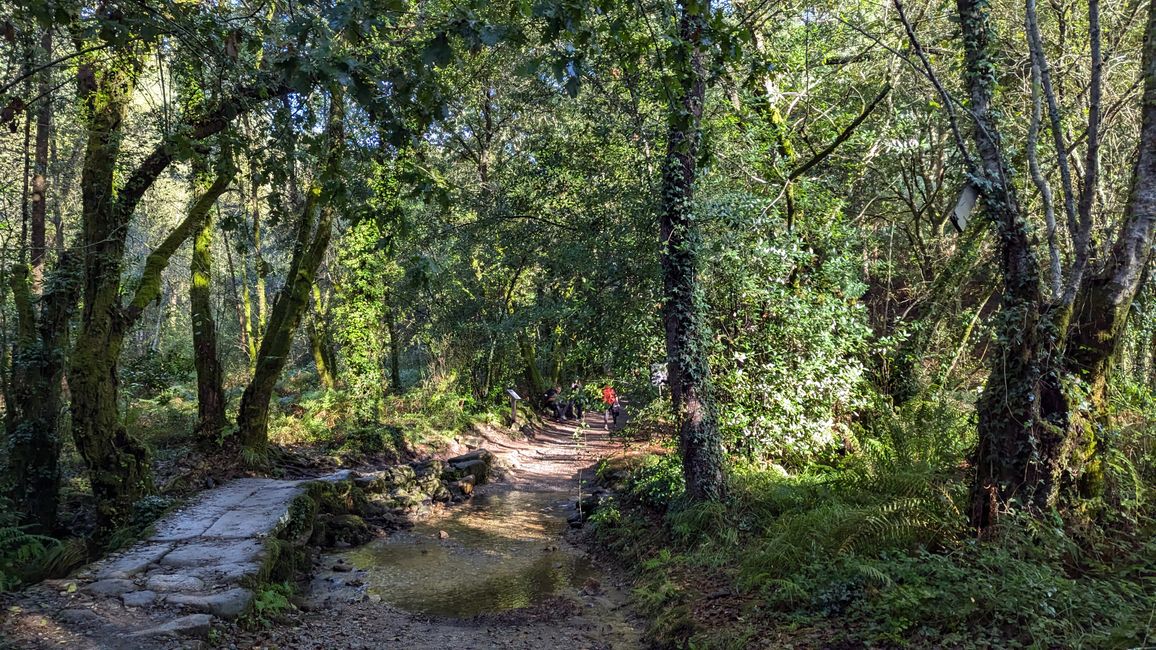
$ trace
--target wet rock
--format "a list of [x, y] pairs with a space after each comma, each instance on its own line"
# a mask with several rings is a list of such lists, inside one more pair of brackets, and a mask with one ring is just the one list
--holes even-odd
[[106, 596], [119, 596], [124, 593], [135, 590], [136, 586], [132, 580], [126, 579], [114, 579], [101, 580], [91, 583], [84, 588], [84, 591], [95, 595]]
[[253, 594], [250, 590], [243, 588], [235, 588], [223, 592], [205, 595], [195, 594], [176, 594], [167, 598], [169, 603], [181, 606], [198, 611], [209, 613], [222, 618], [230, 619], [238, 617], [247, 610], [253, 599]]
[[205, 588], [205, 584], [203, 580], [194, 576], [179, 574], [155, 574], [149, 576], [145, 585], [147, 590], [159, 592], [173, 592], [177, 591], [192, 592], [200, 591]]
[[373, 537], [373, 533], [362, 517], [351, 514], [344, 515], [323, 515], [319, 517], [314, 529], [313, 542], [323, 546], [356, 545], [364, 543]]
[[449, 539], [450, 536], [448, 532], [444, 530], [439, 530], [438, 535], [439, 539], [444, 540]]
[[481, 460], [473, 460], [460, 463], [455, 463], [451, 465], [457, 472], [462, 477], [469, 475], [473, 475], [477, 484], [486, 484], [490, 471], [490, 466], [485, 462]]
[[121, 596], [123, 604], [127, 607], [148, 607], [154, 604], [157, 600], [157, 596], [156, 592], [149, 590], [136, 591], [126, 593]]
[[201, 638], [207, 638], [211, 629], [213, 617], [207, 614], [195, 614], [174, 619], [166, 623], [129, 635], [133, 637], [150, 637], [170, 635], [183, 636]]
[[469, 475], [451, 483], [449, 487], [452, 497], [467, 497], [472, 494], [475, 486], [475, 480], [473, 476]]

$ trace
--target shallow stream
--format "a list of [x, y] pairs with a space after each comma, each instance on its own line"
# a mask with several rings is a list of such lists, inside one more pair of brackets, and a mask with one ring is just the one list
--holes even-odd
[[398, 608], [415, 613], [458, 618], [527, 607], [553, 595], [572, 593], [600, 574], [582, 554], [561, 541], [573, 498], [562, 492], [541, 492], [506, 489], [476, 495], [469, 503], [451, 508], [445, 516], [419, 522], [412, 528], [335, 556], [361, 572], [369, 593]]

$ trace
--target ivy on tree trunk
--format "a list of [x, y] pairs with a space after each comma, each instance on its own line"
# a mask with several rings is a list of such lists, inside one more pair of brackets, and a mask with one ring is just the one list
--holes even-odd
[[697, 271], [700, 238], [693, 208], [694, 189], [701, 138], [701, 123], [706, 86], [704, 39], [710, 8], [709, 0], [688, 0], [680, 4], [679, 41], [675, 51], [679, 95], [671, 109], [667, 151], [663, 176], [660, 227], [664, 289], [663, 315], [668, 363], [668, 380], [671, 386], [673, 407], [680, 427], [679, 445], [688, 494], [695, 500], [711, 500], [721, 498], [725, 488], [722, 445], [710, 392], [707, 341]]

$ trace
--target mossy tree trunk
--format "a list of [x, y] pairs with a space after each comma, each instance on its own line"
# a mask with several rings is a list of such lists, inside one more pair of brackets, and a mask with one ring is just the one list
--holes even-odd
[[310, 316], [308, 330], [310, 349], [321, 386], [326, 390], [333, 390], [337, 388], [337, 364], [335, 348], [328, 326], [328, 311], [319, 285], [315, 281], [312, 288], [313, 304], [313, 309]]
[[[47, 249], [46, 230], [47, 182], [52, 106], [51, 67], [46, 67], [39, 75], [38, 90], [40, 106], [37, 113], [33, 168], [30, 198], [30, 260], [32, 284], [35, 292], [40, 290]], [[52, 29], [45, 29], [41, 39], [42, 56], [46, 60], [52, 60]]]
[[[986, 388], [978, 404], [979, 438], [974, 460], [976, 469], [971, 498], [970, 522], [982, 530], [994, 524], [1006, 504], [1015, 502], [1035, 513], [1045, 512], [1064, 501], [1099, 489], [1098, 430], [1107, 417], [1106, 388], [1113, 360], [1123, 339], [1128, 312], [1150, 258], [1156, 214], [1156, 6], [1150, 9], [1143, 60], [1144, 94], [1140, 147], [1125, 221], [1099, 273], [1083, 273], [1079, 255], [1067, 282], [1073, 291], [1046, 301], [1026, 224], [1028, 220], [1016, 197], [1011, 168], [1001, 150], [999, 125], [990, 108], [995, 86], [990, 8], [983, 0], [956, 0], [965, 50], [965, 71], [977, 158], [971, 169], [997, 231], [1003, 280], [1002, 309], [996, 324], [996, 348]], [[1078, 248], [1090, 229], [1091, 192], [1097, 191], [1093, 184], [1083, 189], [1080, 227], [1074, 235]], [[1094, 18], [1098, 5], [1089, 3]]]
[[704, 45], [710, 10], [709, 0], [686, 0], [680, 3], [679, 37], [673, 60], [678, 81], [677, 102], [671, 106], [667, 151], [663, 175], [660, 223], [664, 293], [663, 315], [668, 362], [668, 380], [671, 387], [673, 407], [680, 427], [679, 447], [689, 496], [696, 500], [720, 499], [725, 489], [722, 446], [710, 392], [706, 334], [697, 271], [700, 236], [695, 219], [693, 200], [701, 138], [701, 121], [706, 89], [706, 54]]
[[126, 430], [118, 411], [118, 364], [125, 336], [150, 301], [160, 292], [160, 276], [176, 249], [190, 237], [212, 202], [203, 196], [182, 222], [149, 257], [128, 305], [121, 304], [121, 282], [128, 225], [142, 197], [179, 154], [190, 154], [188, 143], [202, 141], [226, 128], [233, 118], [267, 99], [288, 93], [288, 86], [257, 86], [243, 89], [164, 138], [120, 183], [116, 183], [125, 114], [150, 47], [143, 40], [133, 39], [85, 59], [78, 68], [77, 85], [88, 133], [81, 175], [82, 193], [83, 310], [69, 367], [73, 439], [87, 467], [96, 503], [99, 532], [106, 533], [130, 517], [132, 504], [152, 489], [148, 449]]
[[[218, 352], [216, 326], [212, 308], [211, 295], [212, 269], [212, 237], [214, 225], [211, 208], [200, 219], [194, 236], [191, 265], [190, 310], [198, 399], [197, 437], [204, 442], [214, 442], [225, 425], [225, 402], [221, 364]], [[204, 188], [203, 198], [215, 202], [227, 187], [228, 177], [226, 173], [219, 174], [216, 182]]]
[[543, 398], [547, 387], [538, 364], [534, 346], [527, 335], [519, 333], [518, 338], [519, 351], [522, 358], [527, 388], [531, 394], [527, 396], [531, 402], [540, 406], [544, 405]]
[[68, 251], [61, 256], [54, 271], [48, 276], [38, 302], [31, 291], [30, 269], [22, 264], [13, 268], [9, 279], [16, 309], [17, 336], [13, 346], [12, 371], [12, 388], [6, 410], [10, 496], [18, 509], [39, 532], [49, 532], [54, 528], [59, 501], [59, 455], [61, 446], [60, 419], [63, 405], [62, 383], [68, 356], [69, 328], [80, 293], [80, 257], [76, 251]]
[[329, 142], [326, 158], [307, 194], [299, 222], [286, 284], [275, 298], [261, 342], [254, 374], [243, 394], [238, 415], [238, 435], [244, 450], [254, 458], [263, 458], [268, 443], [268, 409], [274, 388], [286, 364], [294, 336], [309, 305], [314, 280], [331, 238], [335, 210], [333, 188], [323, 186], [321, 179], [339, 179], [343, 147], [343, 96], [340, 87], [330, 89], [331, 98], [325, 136]]

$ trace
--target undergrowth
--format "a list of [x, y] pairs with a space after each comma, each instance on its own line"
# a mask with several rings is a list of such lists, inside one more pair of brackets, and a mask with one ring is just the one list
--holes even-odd
[[326, 450], [340, 461], [357, 460], [369, 457], [396, 460], [416, 451], [443, 448], [463, 432], [475, 427], [501, 425], [506, 408], [480, 404], [454, 390], [450, 380], [422, 384], [401, 395], [387, 395], [377, 404], [368, 403], [363, 396], [347, 390], [313, 390], [301, 394], [291, 393], [282, 396], [270, 421], [270, 441], [284, 445], [308, 445]]
[[1145, 486], [1150, 484], [1151, 458], [1121, 442], [1110, 466], [1118, 498], [1091, 518], [1083, 510], [1041, 519], [1010, 513], [993, 537], [978, 542], [966, 525], [967, 456], [974, 424], [954, 403], [941, 400], [915, 403], [896, 413], [881, 410], [853, 441], [854, 447], [839, 463], [790, 474], [773, 465], [735, 467], [726, 501], [686, 506], [677, 456], [652, 457], [638, 463], [624, 487], [624, 497], [592, 516], [594, 539], [637, 568], [636, 603], [654, 619], [652, 632], [661, 646], [701, 648], [757, 647], [793, 644], [797, 647], [1040, 648], [1132, 648], [1151, 643], [1156, 599], [1156, 523]]

